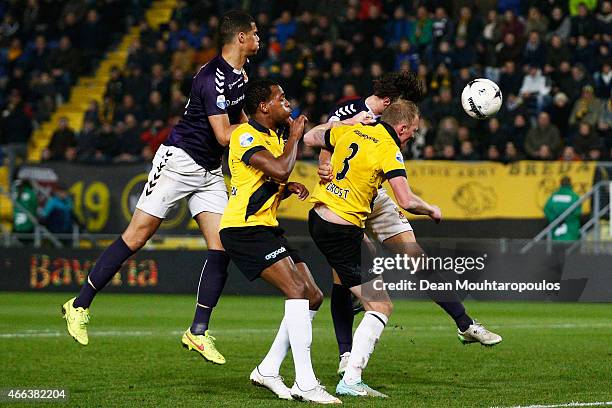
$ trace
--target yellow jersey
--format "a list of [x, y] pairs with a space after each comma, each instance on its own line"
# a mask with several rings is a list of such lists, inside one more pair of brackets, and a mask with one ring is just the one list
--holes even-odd
[[321, 183], [317, 185], [310, 201], [314, 203], [322, 203], [339, 216], [349, 222], [361, 228], [365, 228], [365, 221], [372, 210], [372, 205], [378, 189], [384, 180], [399, 176], [406, 177], [405, 166], [400, 148], [400, 140], [392, 127], [383, 121], [373, 125], [359, 125], [334, 127], [325, 133], [325, 142], [327, 149], [332, 150], [331, 164], [335, 174], [333, 180], [327, 183]]
[[228, 159], [231, 175], [231, 183], [229, 201], [221, 220], [220, 229], [231, 227], [264, 226], [277, 227], [278, 223], [276, 214], [284, 192], [285, 184], [278, 183], [268, 177], [261, 171], [249, 165], [249, 161], [253, 154], [259, 151], [267, 150], [275, 157], [281, 156], [284, 149], [284, 140], [272, 130], [268, 129], [251, 119], [248, 123], [241, 124], [232, 133], [230, 138]]

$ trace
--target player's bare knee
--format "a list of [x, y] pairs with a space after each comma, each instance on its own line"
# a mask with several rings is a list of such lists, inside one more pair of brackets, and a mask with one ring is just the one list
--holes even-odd
[[301, 280], [295, 278], [288, 282], [285, 286], [285, 291], [284, 289], [285, 294], [288, 298], [297, 299], [307, 299], [306, 287], [305, 283]]
[[127, 230], [122, 234], [122, 238], [127, 246], [133, 251], [136, 251], [142, 248], [148, 241], [148, 237], [143, 236], [136, 231], [134, 232]]
[[369, 311], [373, 311], [381, 313], [387, 316], [388, 317], [390, 317], [393, 311], [393, 305], [391, 301], [378, 301], [376, 302], [371, 302], [367, 305], [366, 310]]
[[309, 287], [308, 293], [307, 294], [309, 302], [309, 306], [310, 310], [318, 310], [323, 302], [323, 294], [319, 288], [315, 286], [316, 287]]

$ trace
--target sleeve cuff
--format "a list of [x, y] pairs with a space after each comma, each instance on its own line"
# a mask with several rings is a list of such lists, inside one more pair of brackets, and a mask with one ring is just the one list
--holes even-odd
[[249, 165], [249, 162], [252, 156], [256, 153], [263, 150], [267, 150], [262, 146], [254, 146], [246, 151], [243, 155], [241, 159], [246, 165]]
[[326, 149], [333, 152], [334, 151], [334, 147], [331, 143], [331, 129], [327, 129], [324, 135], [325, 146], [325, 150]]
[[405, 169], [396, 169], [385, 173], [385, 176], [387, 180], [389, 180], [396, 177], [403, 177], [407, 178], [407, 175]]

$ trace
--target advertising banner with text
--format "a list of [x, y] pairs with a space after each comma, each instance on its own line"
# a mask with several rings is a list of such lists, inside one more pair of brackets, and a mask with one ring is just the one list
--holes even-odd
[[[442, 210], [444, 218], [450, 220], [533, 219], [542, 218], [544, 205], [549, 196], [558, 188], [561, 177], [567, 176], [571, 178], [574, 191], [580, 195], [589, 190], [593, 182], [595, 162], [557, 162], [523, 161], [507, 165], [487, 162], [409, 161], [406, 165], [408, 180], [413, 191], [429, 202], [438, 205]], [[58, 183], [65, 185], [73, 195], [76, 216], [88, 231], [96, 233], [117, 233], [126, 227], [147, 179], [149, 164], [122, 165], [109, 167], [62, 163], [49, 163], [44, 165], [24, 167], [19, 172], [19, 178], [35, 178], [42, 186]], [[161, 227], [162, 231], [177, 233], [197, 232], [197, 227], [191, 218], [184, 199], [171, 212]], [[311, 203], [291, 198], [282, 203], [278, 213], [279, 218], [306, 220]], [[304, 183], [311, 191], [319, 181], [315, 164], [307, 162], [298, 162], [290, 180]], [[584, 212], [589, 211], [588, 202], [583, 207]]]

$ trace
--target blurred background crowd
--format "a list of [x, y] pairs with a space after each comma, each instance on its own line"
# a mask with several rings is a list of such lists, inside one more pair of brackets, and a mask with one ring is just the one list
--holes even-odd
[[[612, 34], [612, 2], [591, 0], [409, 1], [371, 0], [275, 1], [179, 1], [170, 22], [155, 30], [148, 26], [143, 16], [150, 0], [94, 0], [80, 1], [32, 0], [0, 1], [0, 145], [25, 145], [34, 128], [49, 118], [54, 109], [68, 98], [71, 86], [79, 76], [91, 71], [103, 55], [132, 25], [141, 27], [140, 38], [131, 44], [125, 69], [113, 68], [102, 105], [92, 101], [81, 129], [73, 129], [67, 119], [60, 120], [42, 159], [105, 163], [150, 160], [181, 116], [188, 98], [192, 77], [199, 68], [217, 54], [218, 15], [231, 8], [245, 8], [255, 17], [262, 42], [258, 55], [250, 60], [250, 78], [269, 77], [279, 81], [292, 103], [295, 115], [304, 113], [313, 125], [327, 120], [328, 112], [339, 102], [372, 94], [372, 79], [392, 70], [408, 70], [417, 73], [427, 96], [421, 105], [423, 119], [417, 139], [403, 152], [407, 158], [422, 159], [514, 161], [524, 159], [549, 160], [612, 160], [611, 44]], [[475, 77], [487, 77], [497, 82], [505, 95], [502, 109], [496, 117], [485, 121], [472, 120], [462, 111], [460, 97], [463, 87]], [[313, 159], [316, 153], [302, 146], [301, 159]]]

